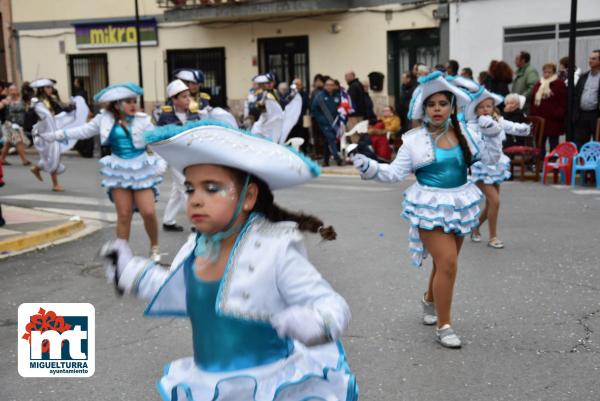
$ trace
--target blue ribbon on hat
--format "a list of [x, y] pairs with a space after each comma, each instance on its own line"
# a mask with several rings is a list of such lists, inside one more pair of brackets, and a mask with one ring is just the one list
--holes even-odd
[[211, 235], [201, 234], [199, 233], [196, 239], [196, 245], [194, 250], [194, 254], [197, 258], [200, 256], [206, 258], [212, 263], [216, 262], [220, 253], [221, 243], [222, 240], [227, 238], [239, 231], [240, 224], [235, 224], [242, 210], [242, 206], [246, 196], [250, 180], [250, 174], [247, 174], [245, 180], [244, 185], [242, 190], [233, 216], [227, 225], [224, 230]]

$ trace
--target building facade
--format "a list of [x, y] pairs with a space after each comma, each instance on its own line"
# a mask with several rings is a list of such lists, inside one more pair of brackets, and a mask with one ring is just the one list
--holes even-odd
[[[400, 71], [416, 61], [438, 62], [439, 56], [439, 21], [432, 16], [437, 5], [431, 3], [404, 5], [397, 1], [271, 1], [251, 0], [212, 5], [208, 2], [189, 0], [185, 2], [140, 0], [143, 79], [147, 103], [164, 100], [164, 90], [174, 69], [182, 67], [199, 67], [205, 71], [207, 89], [219, 105], [228, 104], [235, 112], [240, 112], [252, 77], [260, 72], [275, 71], [281, 80], [290, 80], [297, 76], [309, 82], [316, 73], [324, 73], [343, 81], [345, 71], [354, 70], [359, 78], [365, 79], [370, 72], [377, 71], [386, 74], [385, 90], [373, 96], [379, 104], [388, 103], [400, 76], [388, 77], [388, 69], [395, 64], [404, 66], [395, 70]], [[13, 28], [19, 48], [19, 68], [25, 81], [44, 76], [57, 79], [59, 92], [64, 95], [71, 93], [71, 82], [76, 77], [82, 78], [89, 94], [109, 83], [138, 80], [135, 40], [134, 1], [57, 0], [50, 2], [43, 0], [13, 1]], [[280, 8], [284, 4], [292, 4], [296, 8]], [[393, 51], [401, 46], [405, 51]], [[388, 47], [392, 54], [388, 58]]]
[[[400, 76], [418, 61], [431, 66], [453, 57], [476, 73], [486, 69], [491, 59], [504, 59], [512, 65], [516, 51], [528, 50], [536, 67], [566, 55], [564, 23], [569, 21], [569, 2], [565, 0], [465, 0], [458, 1], [416, 0], [393, 1], [376, 0], [139, 0], [142, 73], [145, 92], [146, 109], [164, 100], [166, 86], [176, 68], [189, 67], [201, 68], [206, 73], [206, 88], [217, 105], [226, 105], [239, 114], [252, 77], [259, 72], [274, 71], [280, 80], [289, 81], [297, 76], [308, 83], [317, 72], [342, 80], [346, 71], [352, 70], [363, 80], [372, 72], [382, 72], [385, 76], [384, 90], [372, 94], [378, 108], [394, 101], [400, 90]], [[10, 0], [12, 16], [11, 29], [5, 31], [4, 43], [14, 43], [15, 50], [13, 79], [31, 80], [42, 76], [57, 79], [59, 92], [64, 96], [71, 94], [73, 78], [81, 78], [90, 96], [109, 83], [138, 80], [137, 41], [135, 19], [135, 0]], [[585, 70], [590, 49], [599, 47], [600, 4], [599, 0], [579, 0], [580, 37], [578, 41], [577, 63]]]

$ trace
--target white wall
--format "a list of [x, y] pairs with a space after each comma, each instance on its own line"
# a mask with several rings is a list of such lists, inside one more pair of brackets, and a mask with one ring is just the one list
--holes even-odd
[[[487, 70], [489, 64], [492, 59], [503, 59], [503, 36], [505, 27], [512, 27], [562, 23], [568, 23], [570, 19], [570, 0], [478, 0], [455, 3], [451, 4], [450, 17], [450, 58], [456, 59], [464, 67], [472, 67], [475, 78], [480, 71]], [[596, 20], [600, 18], [600, 0], [578, 0], [578, 21]], [[585, 55], [579, 53], [587, 49], [578, 50], [578, 59], [586, 59]], [[504, 60], [514, 67], [514, 62], [512, 58]], [[556, 62], [559, 60], [546, 60], [545, 62]], [[581, 66], [585, 72], [587, 66]], [[561, 54], [558, 58], [565, 55]]]

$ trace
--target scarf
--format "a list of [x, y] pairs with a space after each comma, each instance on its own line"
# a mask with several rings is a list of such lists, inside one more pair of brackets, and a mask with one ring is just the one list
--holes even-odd
[[558, 79], [558, 75], [554, 73], [550, 78], [546, 79], [542, 78], [540, 81], [540, 86], [538, 90], [535, 95], [534, 102], [536, 106], [540, 106], [542, 100], [546, 99], [553, 95], [553, 94], [550, 88], [551, 83]]

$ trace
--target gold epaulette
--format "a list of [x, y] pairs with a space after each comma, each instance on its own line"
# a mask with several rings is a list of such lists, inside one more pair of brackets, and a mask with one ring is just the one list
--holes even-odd
[[169, 105], [165, 105], [161, 107], [161, 112], [171, 112], [173, 111], [173, 107]]
[[211, 100], [211, 96], [208, 94], [204, 92], [200, 92], [200, 99], [209, 100]]

